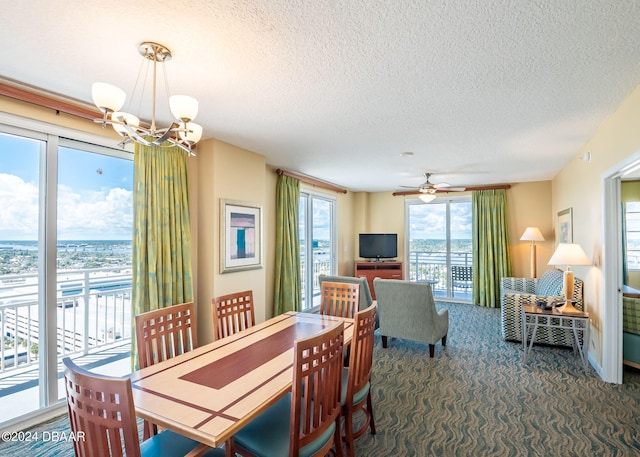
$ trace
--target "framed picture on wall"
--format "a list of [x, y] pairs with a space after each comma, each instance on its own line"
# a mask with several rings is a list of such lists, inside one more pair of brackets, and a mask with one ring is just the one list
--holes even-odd
[[557, 230], [557, 235], [558, 243], [573, 243], [572, 213], [572, 208], [568, 208], [558, 213]]
[[221, 225], [220, 229], [221, 235], [221, 273], [226, 273], [245, 270], [262, 268], [262, 206], [250, 203], [221, 199], [221, 206], [220, 217]]

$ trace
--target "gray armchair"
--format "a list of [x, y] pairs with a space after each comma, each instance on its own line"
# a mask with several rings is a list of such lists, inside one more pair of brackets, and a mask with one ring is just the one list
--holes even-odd
[[356, 284], [360, 285], [359, 293], [360, 301], [358, 311], [363, 310], [369, 307], [373, 302], [372, 296], [367, 282], [366, 278], [362, 277], [357, 278], [348, 276], [326, 275], [320, 274], [318, 278], [319, 285], [321, 286], [323, 282], [334, 282]]
[[430, 283], [419, 283], [400, 280], [388, 280], [375, 278], [374, 285], [377, 301], [380, 330], [382, 338], [383, 347], [387, 348], [387, 337], [393, 337], [424, 342], [429, 344], [430, 357], [434, 357], [434, 346], [440, 339], [445, 347], [448, 330], [448, 310], [437, 312]]
[[[356, 277], [332, 275], [321, 275], [318, 276], [318, 281], [321, 288], [322, 282], [334, 282], [356, 284], [360, 284], [359, 294], [360, 300], [358, 310], [359, 311], [366, 309], [373, 303], [373, 300], [366, 277]], [[376, 321], [375, 328], [377, 329], [379, 325], [379, 319], [376, 313]]]

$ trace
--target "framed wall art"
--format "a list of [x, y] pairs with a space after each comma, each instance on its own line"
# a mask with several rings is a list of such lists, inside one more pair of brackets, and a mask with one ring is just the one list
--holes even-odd
[[221, 199], [220, 221], [221, 243], [221, 273], [226, 273], [245, 270], [262, 268], [262, 206], [250, 203]]
[[568, 208], [564, 210], [557, 213], [557, 237], [558, 243], [573, 243], [573, 232], [572, 221], [573, 217], [572, 212], [572, 208]]

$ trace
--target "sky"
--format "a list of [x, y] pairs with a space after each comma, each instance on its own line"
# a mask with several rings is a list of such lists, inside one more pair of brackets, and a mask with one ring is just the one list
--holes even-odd
[[[59, 151], [58, 170], [58, 188], [57, 227], [59, 240], [127, 240], [132, 238], [133, 201], [132, 197], [133, 161], [62, 147]], [[39, 141], [0, 134], [0, 240], [36, 240], [38, 236], [40, 147], [44, 144]]]
[[[434, 203], [410, 205], [410, 239], [423, 239], [442, 240], [446, 239], [446, 202], [439, 203]], [[454, 202], [450, 203], [451, 231], [451, 239], [466, 239], [470, 240], [472, 235], [472, 206], [471, 201]]]

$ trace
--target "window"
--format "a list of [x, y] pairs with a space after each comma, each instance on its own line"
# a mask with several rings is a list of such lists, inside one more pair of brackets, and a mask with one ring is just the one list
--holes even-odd
[[626, 202], [624, 205], [625, 220], [626, 256], [627, 266], [628, 270], [640, 270], [640, 202]]
[[97, 145], [101, 141], [84, 134], [32, 121], [11, 118], [7, 124], [0, 123], [0, 241], [0, 324], [3, 334], [3, 344], [0, 349], [0, 421], [8, 424], [27, 414], [53, 406], [64, 396], [59, 368], [62, 357], [71, 356], [81, 365], [88, 364], [96, 372], [125, 375], [130, 371], [131, 308], [130, 303], [131, 277], [132, 202], [133, 161], [130, 153]]
[[406, 212], [408, 221], [406, 238], [409, 245], [407, 251], [407, 262], [409, 266], [409, 281], [430, 282], [435, 297], [468, 301], [472, 298], [470, 282], [451, 279], [452, 266], [461, 266], [468, 270], [472, 265], [472, 205], [469, 197], [446, 198], [440, 197], [427, 205], [418, 199], [407, 201]]
[[320, 290], [318, 280], [320, 274], [330, 275], [335, 273], [336, 257], [335, 253], [336, 249], [335, 244], [336, 234], [335, 199], [325, 195], [301, 191], [299, 210], [299, 227], [301, 266], [302, 309], [309, 309], [319, 306]]

